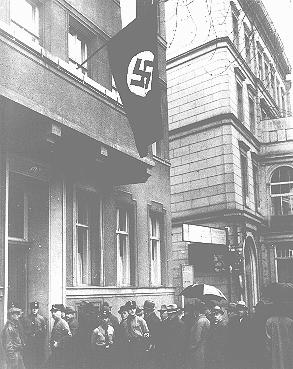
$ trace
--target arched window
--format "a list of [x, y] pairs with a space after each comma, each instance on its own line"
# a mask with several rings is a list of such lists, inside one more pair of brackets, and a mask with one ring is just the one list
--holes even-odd
[[293, 214], [293, 168], [288, 166], [284, 166], [276, 169], [273, 173], [271, 180], [271, 189], [272, 211], [272, 215], [289, 215]]

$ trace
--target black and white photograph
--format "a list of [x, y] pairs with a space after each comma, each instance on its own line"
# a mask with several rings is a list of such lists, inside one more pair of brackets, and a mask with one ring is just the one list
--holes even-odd
[[293, 103], [292, 76], [293, 54], [293, 0], [0, 0], [0, 369], [293, 369]]

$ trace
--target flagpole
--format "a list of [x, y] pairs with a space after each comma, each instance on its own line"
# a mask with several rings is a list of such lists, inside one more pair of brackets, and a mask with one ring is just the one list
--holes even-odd
[[101, 46], [91, 54], [90, 55], [87, 59], [85, 59], [80, 65], [79, 63], [76, 69], [79, 69], [80, 68], [90, 59], [101, 50], [110, 42], [111, 38], [108, 40]]

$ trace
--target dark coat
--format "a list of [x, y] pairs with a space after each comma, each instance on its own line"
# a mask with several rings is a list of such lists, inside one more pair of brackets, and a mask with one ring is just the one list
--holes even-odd
[[251, 344], [251, 333], [250, 329], [251, 325], [249, 316], [245, 316], [240, 320], [237, 314], [231, 317], [228, 324], [227, 339], [227, 344], [229, 348], [229, 352], [227, 356], [227, 359], [230, 367], [234, 369], [239, 369], [246, 368], [251, 366], [251, 354], [250, 350]]
[[19, 325], [18, 323], [11, 320], [8, 320], [5, 325], [2, 332], [2, 342], [3, 350], [5, 354], [5, 358], [7, 363], [8, 369], [26, 369], [23, 362], [22, 353], [24, 345], [21, 336]]
[[[46, 368], [52, 368], [57, 369], [66, 367], [67, 357], [67, 351], [66, 349], [68, 342], [72, 336], [68, 324], [64, 319], [60, 318], [61, 319], [55, 320], [53, 328], [51, 333], [50, 342], [51, 354], [47, 362]], [[55, 341], [57, 343], [57, 347], [53, 346]]]
[[150, 337], [150, 342], [152, 349], [156, 349], [159, 343], [161, 332], [161, 321], [159, 317], [154, 313], [156, 312], [151, 312], [150, 314], [146, 316], [145, 314], [144, 318], [145, 320], [149, 329]]
[[39, 314], [36, 315], [30, 314], [23, 321], [23, 329], [25, 340], [24, 361], [27, 369], [42, 367], [41, 366], [45, 359], [45, 341], [47, 329], [47, 324], [46, 319]]
[[222, 324], [215, 325], [211, 324], [207, 339], [206, 348], [206, 369], [225, 369], [226, 365], [227, 353], [229, 349], [227, 343], [227, 334], [228, 330], [226, 325]]
[[291, 318], [283, 316], [275, 316], [269, 318], [266, 323], [266, 333], [268, 346], [271, 358], [271, 365], [272, 369], [293, 369], [293, 321]]
[[184, 359], [183, 355], [184, 351], [185, 327], [183, 321], [177, 316], [170, 317], [163, 323], [164, 325], [163, 332], [164, 348], [166, 360], [166, 367], [170, 369], [174, 368], [179, 369], [183, 367]]

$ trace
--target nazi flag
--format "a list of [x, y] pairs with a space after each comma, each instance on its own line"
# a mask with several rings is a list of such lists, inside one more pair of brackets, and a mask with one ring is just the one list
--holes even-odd
[[161, 112], [161, 96], [159, 84], [158, 71], [157, 32], [157, 8], [155, 4], [149, 6], [149, 10], [145, 13], [143, 17], [137, 18], [122, 30], [109, 41], [108, 46], [109, 62], [114, 80], [133, 132], [138, 152], [141, 157], [146, 156], [148, 152], [148, 146], [157, 141], [161, 138], [163, 134]]

